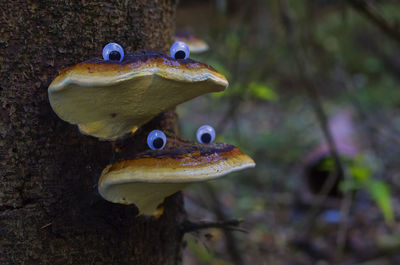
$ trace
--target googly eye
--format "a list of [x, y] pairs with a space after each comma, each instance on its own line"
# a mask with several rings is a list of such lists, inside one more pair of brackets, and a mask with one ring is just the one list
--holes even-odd
[[159, 150], [163, 149], [167, 141], [166, 138], [166, 136], [162, 131], [158, 130], [154, 130], [150, 132], [147, 138], [147, 143], [151, 150]]
[[189, 57], [190, 53], [189, 47], [186, 44], [186, 43], [178, 41], [173, 44], [170, 49], [170, 53], [171, 57], [178, 60], [179, 59], [186, 59]]
[[197, 141], [202, 144], [207, 144], [213, 142], [215, 138], [215, 132], [214, 128], [208, 125], [203, 125], [197, 130], [196, 135]]
[[121, 45], [120, 45], [116, 43], [108, 43], [103, 49], [102, 56], [103, 54], [103, 59], [107, 61], [109, 60], [113, 61], [117, 61], [121, 62], [123, 60], [124, 56], [124, 51]]

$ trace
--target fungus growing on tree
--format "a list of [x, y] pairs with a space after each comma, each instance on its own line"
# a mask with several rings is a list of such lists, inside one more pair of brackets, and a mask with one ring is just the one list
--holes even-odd
[[[158, 214], [157, 208], [163, 201], [167, 197], [195, 182], [202, 182], [218, 178], [232, 172], [255, 166], [254, 161], [248, 156], [243, 153], [237, 148], [231, 145], [223, 143], [212, 143], [212, 141], [196, 143], [175, 139], [167, 140], [167, 138], [162, 136], [162, 132], [155, 130], [158, 136], [152, 137], [154, 131], [149, 134], [148, 141], [148, 145], [151, 150], [138, 154], [128, 159], [122, 159], [106, 167], [103, 171], [99, 181], [98, 190], [102, 197], [111, 202], [125, 204], [135, 204], [141, 213], [148, 215]], [[204, 129], [197, 132], [201, 134], [200, 138], [212, 140], [212, 136], [207, 137], [208, 132]]]
[[103, 59], [94, 59], [83, 62], [62, 71], [49, 86], [48, 92], [50, 103], [53, 109], [60, 118], [72, 124], [76, 124], [82, 133], [90, 135], [106, 140], [115, 140], [130, 132], [135, 130], [161, 112], [174, 107], [179, 104], [206, 93], [222, 91], [229, 85], [224, 76], [210, 66], [187, 58], [189, 50], [185, 45], [171, 49], [171, 57], [159, 52], [141, 50], [131, 53], [125, 53], [120, 45], [111, 42], [103, 48]]
[[175, 41], [179, 42], [183, 42], [187, 44], [189, 48], [192, 53], [201, 53], [209, 50], [209, 48], [208, 44], [204, 41], [189, 33], [180, 31], [177, 31], [174, 37]]
[[[224, 90], [228, 85], [226, 78], [210, 66], [188, 59], [190, 51], [184, 42], [176, 42], [170, 48], [170, 57], [162, 53], [150, 51], [139, 51], [132, 53], [125, 53], [122, 47], [114, 42], [106, 45], [103, 50], [103, 60], [93, 59], [76, 65], [61, 72], [51, 84], [48, 91], [51, 106], [60, 118], [73, 124], [77, 124], [81, 132], [102, 139], [115, 141], [128, 142], [122, 136], [135, 130], [162, 112], [174, 107], [179, 104], [206, 93]], [[138, 142], [134, 142], [130, 148], [116, 148], [114, 161], [103, 170], [99, 181], [98, 190], [103, 198], [114, 203], [135, 204], [141, 213], [147, 215], [156, 215], [160, 213], [158, 206], [163, 202], [165, 198], [184, 188], [191, 183], [215, 179], [231, 172], [254, 166], [254, 161], [238, 149], [228, 144], [214, 143], [215, 131], [211, 126], [205, 125], [200, 127], [196, 134], [199, 144], [180, 140], [174, 135], [169, 141], [163, 131], [157, 130], [151, 131], [147, 138], [147, 145], [151, 150], [139, 153]]]

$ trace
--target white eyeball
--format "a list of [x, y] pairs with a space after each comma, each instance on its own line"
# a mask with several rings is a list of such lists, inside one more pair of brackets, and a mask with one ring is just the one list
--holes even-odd
[[170, 49], [170, 53], [171, 57], [178, 60], [179, 59], [186, 59], [189, 57], [190, 53], [189, 47], [186, 44], [186, 43], [178, 41], [173, 44]]
[[121, 45], [120, 45], [116, 43], [108, 43], [103, 49], [102, 56], [103, 54], [103, 59], [107, 61], [109, 60], [113, 61], [117, 61], [121, 62], [123, 60], [124, 56], [124, 51]]
[[154, 130], [150, 132], [147, 138], [147, 143], [151, 150], [160, 150], [164, 148], [167, 141], [166, 136], [162, 131], [158, 130]]
[[207, 144], [213, 142], [215, 138], [215, 132], [214, 128], [208, 125], [203, 125], [197, 130], [196, 135], [197, 141], [202, 144]]

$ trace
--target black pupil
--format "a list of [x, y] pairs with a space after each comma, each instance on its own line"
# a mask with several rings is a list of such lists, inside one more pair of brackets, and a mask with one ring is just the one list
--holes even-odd
[[175, 54], [175, 59], [184, 59], [186, 54], [185, 53], [184, 51], [180, 50], [179, 52], [178, 50]]
[[153, 145], [155, 149], [159, 149], [163, 146], [164, 142], [163, 139], [158, 137], [159, 138], [154, 139], [153, 141]]
[[205, 133], [201, 135], [201, 139], [203, 143], [210, 143], [211, 141], [211, 135], [209, 133]]
[[114, 60], [119, 61], [121, 58], [121, 54], [117, 51], [112, 51], [109, 55], [109, 59], [112, 60]]

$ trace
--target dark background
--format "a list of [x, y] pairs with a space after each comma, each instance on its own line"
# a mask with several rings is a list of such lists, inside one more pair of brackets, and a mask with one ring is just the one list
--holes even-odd
[[[218, 1], [180, 1], [177, 13], [177, 29], [189, 32], [206, 41], [210, 47], [209, 51], [191, 57], [212, 65], [227, 76], [230, 84], [226, 92], [200, 97], [178, 107], [181, 131], [186, 138], [194, 140], [197, 128], [204, 124], [211, 124], [217, 131], [217, 140], [234, 144], [253, 157], [257, 164], [256, 168], [236, 173], [204, 185], [194, 185], [185, 192], [185, 206], [191, 218], [198, 219], [243, 218], [245, 231], [224, 232], [216, 229], [188, 235], [184, 264], [377, 264], [400, 264], [400, 243], [398, 219], [400, 175], [399, 171], [400, 123], [400, 40], [400, 3], [396, 1], [340, 1], [332, 0]], [[323, 185], [333, 175], [332, 185]]]

